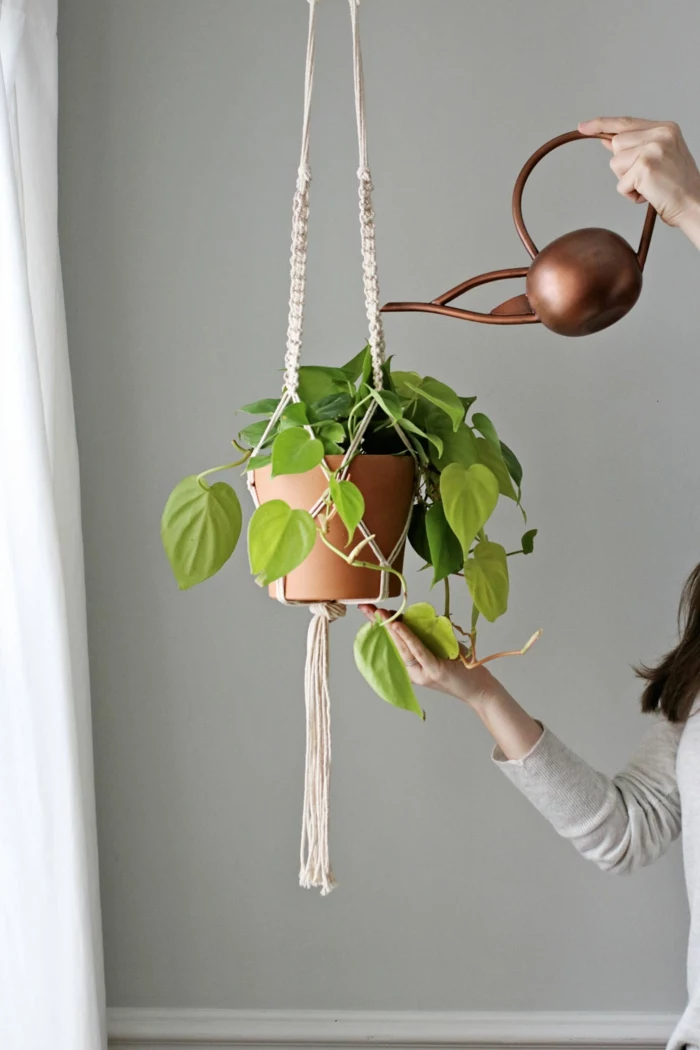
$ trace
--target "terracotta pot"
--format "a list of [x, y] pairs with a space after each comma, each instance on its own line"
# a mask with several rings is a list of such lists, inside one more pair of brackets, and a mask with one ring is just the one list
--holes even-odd
[[[348, 478], [362, 491], [365, 502], [364, 520], [384, 556], [388, 558], [403, 532], [413, 499], [415, 480], [415, 465], [411, 456], [359, 455], [352, 462]], [[381, 574], [374, 570], [348, 565], [317, 539], [314, 549], [301, 566], [287, 576], [285, 582], [285, 597], [291, 601], [311, 602], [376, 600], [380, 590]], [[311, 509], [328, 485], [320, 467], [302, 474], [271, 477], [271, 466], [254, 470], [255, 486], [260, 504], [275, 499], [285, 500], [293, 509]], [[348, 551], [364, 537], [358, 528], [351, 545], [347, 546], [347, 530], [336, 514], [329, 525], [328, 538], [336, 548]], [[400, 581], [393, 574], [390, 578], [390, 596], [395, 597], [400, 594]], [[331, 469], [338, 469], [342, 460], [341, 455], [330, 455], [325, 458]], [[362, 550], [361, 559], [377, 564], [377, 559], [368, 545]], [[403, 547], [392, 564], [401, 572], [404, 552]], [[276, 588], [273, 584], [269, 589], [271, 596], [276, 596]]]

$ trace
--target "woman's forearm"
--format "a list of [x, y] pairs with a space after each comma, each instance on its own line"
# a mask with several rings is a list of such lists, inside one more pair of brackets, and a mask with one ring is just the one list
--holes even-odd
[[541, 737], [543, 730], [541, 724], [534, 720], [493, 676], [489, 675], [492, 685], [488, 684], [480, 694], [474, 696], [472, 690], [465, 691], [466, 695], [458, 697], [466, 701], [481, 720], [506, 758], [517, 760], [529, 753]]
[[700, 198], [693, 205], [689, 207], [679, 223], [679, 227], [693, 244], [700, 250]]

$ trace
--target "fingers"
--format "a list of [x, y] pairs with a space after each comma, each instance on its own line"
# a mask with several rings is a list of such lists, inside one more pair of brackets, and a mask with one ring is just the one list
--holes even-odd
[[661, 122], [631, 117], [598, 117], [591, 120], [580, 122], [577, 129], [584, 135], [592, 135], [603, 134], [616, 135], [626, 132], [630, 132], [655, 126]]
[[[423, 681], [423, 673], [433, 674], [438, 671], [439, 659], [429, 650], [424, 645], [411, 630], [399, 621], [392, 621], [388, 628], [402, 659], [408, 666], [413, 678], [420, 684], [427, 684], [427, 680]], [[370, 621], [374, 621], [377, 615], [385, 622], [394, 614], [392, 610], [380, 609], [371, 604], [358, 607]]]
[[[394, 620], [388, 628], [397, 646], [400, 655], [403, 661], [407, 664], [416, 659], [410, 647], [406, 642], [405, 638], [395, 629], [399, 626]], [[360, 608], [370, 621], [374, 621], [377, 615], [384, 621], [387, 621], [394, 612], [390, 610], [380, 609], [373, 605], [362, 605]], [[406, 635], [411, 633], [404, 628]]]
[[417, 660], [420, 665], [424, 668], [428, 668], [432, 666], [432, 662], [436, 660], [433, 653], [428, 650], [413, 632], [402, 623], [395, 621], [389, 628], [396, 642], [400, 649], [405, 649], [409, 653], [408, 660]]
[[634, 163], [618, 181], [617, 192], [635, 203], [641, 203], [643, 199], [641, 194], [636, 187], [641, 174], [640, 157], [637, 157]]

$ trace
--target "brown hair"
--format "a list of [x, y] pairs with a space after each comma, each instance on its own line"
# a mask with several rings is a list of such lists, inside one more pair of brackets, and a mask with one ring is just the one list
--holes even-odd
[[647, 712], [662, 712], [670, 722], [677, 723], [684, 722], [688, 717], [694, 702], [700, 691], [700, 565], [698, 565], [687, 579], [682, 592], [678, 617], [680, 640], [677, 646], [664, 656], [655, 667], [640, 666], [635, 672], [647, 682], [641, 699], [642, 711]]

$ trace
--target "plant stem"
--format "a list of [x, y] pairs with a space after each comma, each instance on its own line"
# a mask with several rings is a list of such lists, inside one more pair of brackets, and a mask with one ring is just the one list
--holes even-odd
[[451, 613], [450, 606], [450, 590], [449, 577], [446, 576], [444, 579], [445, 599], [444, 616], [449, 618]]
[[332, 544], [319, 528], [318, 534], [325, 545], [338, 556], [349, 565], [381, 572], [386, 571], [398, 577], [401, 583], [402, 593], [400, 607], [383, 623], [386, 627], [401, 616], [407, 604], [407, 584], [404, 575], [390, 565], [381, 565], [364, 561], [359, 561], [351, 555], [347, 555]]
[[240, 459], [234, 462], [208, 469], [197, 475], [197, 480], [201, 487], [206, 488], [206, 486], [202, 484], [202, 479], [206, 476], [215, 472], [235, 468], [248, 460], [251, 455], [251, 451], [246, 451], [245, 455]]

